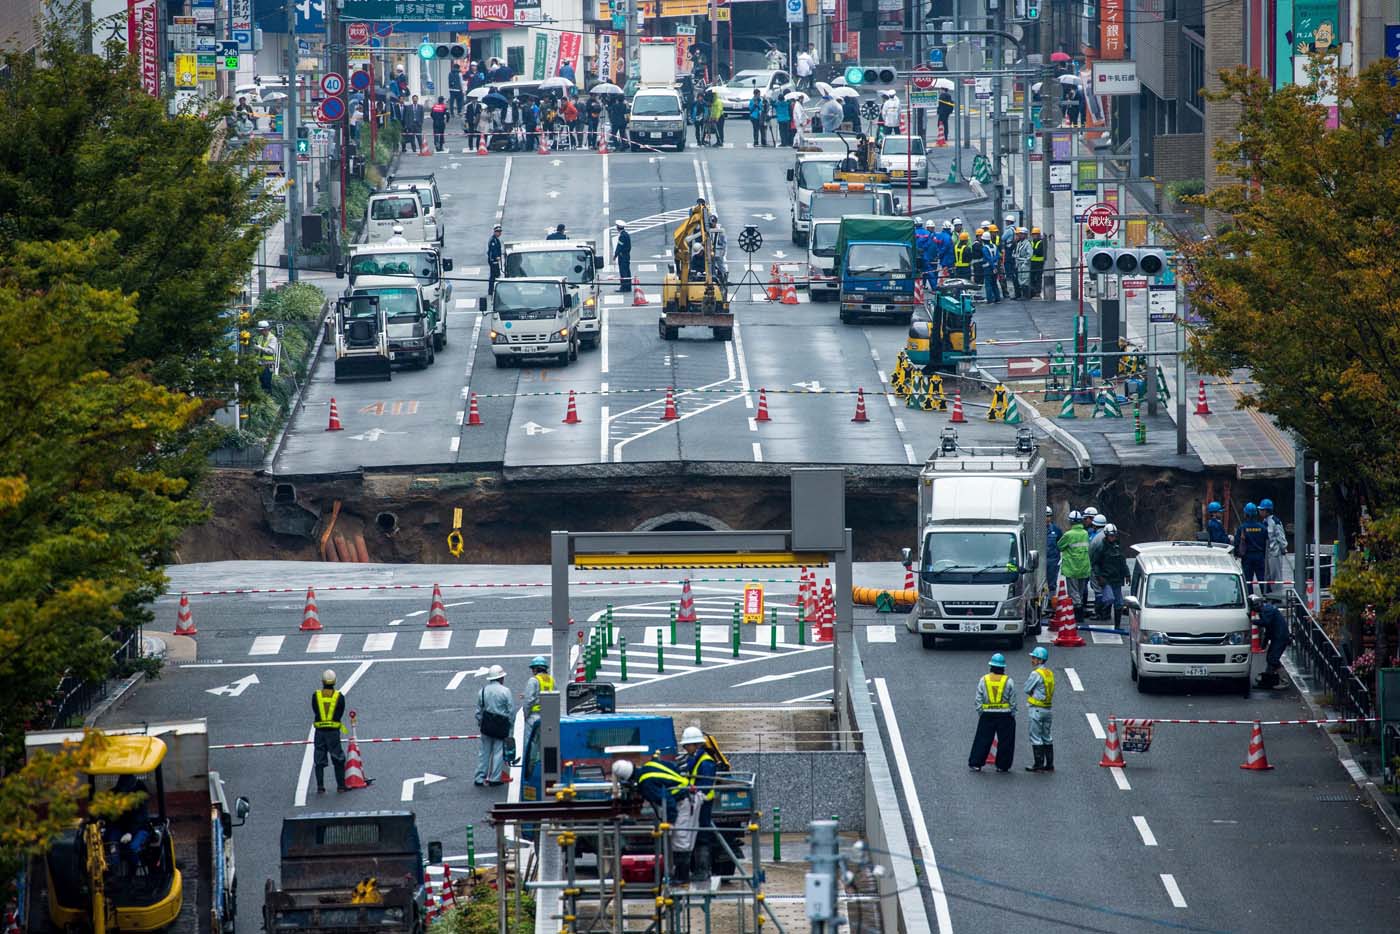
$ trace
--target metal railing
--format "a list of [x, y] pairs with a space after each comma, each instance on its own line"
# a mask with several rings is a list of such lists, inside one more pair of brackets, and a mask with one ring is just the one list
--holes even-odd
[[[1285, 591], [1284, 613], [1289, 622], [1292, 656], [1304, 675], [1331, 698], [1329, 706], [1336, 708], [1345, 717], [1369, 718], [1375, 715], [1374, 699], [1367, 685], [1352, 672], [1342, 652], [1331, 640], [1294, 589]], [[1362, 722], [1352, 728], [1363, 737], [1371, 735], [1371, 724]]]
[[112, 673], [116, 672], [122, 663], [139, 657], [141, 648], [141, 630], [137, 628], [118, 633], [126, 636], [112, 654], [108, 677], [96, 680], [88, 680], [69, 675], [64, 677], [57, 686], [48, 718], [50, 728], [59, 729], [75, 725], [73, 721], [81, 718], [107, 695]]

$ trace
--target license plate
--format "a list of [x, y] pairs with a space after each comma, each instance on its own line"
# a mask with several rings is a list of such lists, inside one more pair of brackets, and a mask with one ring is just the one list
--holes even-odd
[[1198, 665], [1194, 666], [1187, 666], [1185, 672], [1185, 676], [1203, 677], [1207, 676], [1207, 667], [1202, 665]]
[[905, 170], [900, 170], [896, 169], [891, 172], [893, 177], [904, 177], [905, 173]]
[[663, 134], [655, 132], [653, 132], [648, 135], [652, 139], [660, 139]]
[[981, 632], [981, 624], [974, 622], [962, 622], [959, 627], [959, 631], [967, 633], [977, 633]]

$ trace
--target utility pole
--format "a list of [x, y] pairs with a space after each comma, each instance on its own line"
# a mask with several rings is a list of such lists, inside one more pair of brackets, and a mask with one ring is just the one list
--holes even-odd
[[296, 33], [296, 4], [291, 0], [286, 1], [287, 41], [286, 63], [287, 77], [287, 94], [284, 105], [283, 127], [284, 135], [284, 179], [286, 183], [286, 216], [284, 224], [285, 249], [287, 258], [288, 282], [298, 282], [296, 263], [297, 244], [300, 212], [297, 184], [298, 157], [296, 151], [296, 130], [299, 102], [299, 90], [297, 82], [297, 69], [298, 53]]
[[1002, 79], [1000, 72], [1005, 68], [1004, 40], [1001, 34], [1006, 30], [1006, 4], [1010, 0], [988, 0], [989, 9], [994, 11], [995, 23], [991, 28], [995, 30], [993, 46], [994, 50], [993, 109], [992, 171], [993, 193], [993, 223], [1002, 225], [1004, 216], [1005, 187], [1003, 181], [1003, 135], [1005, 119], [1002, 108]]
[[1042, 161], [1041, 165], [1042, 183], [1041, 203], [1042, 207], [1042, 235], [1046, 242], [1046, 265], [1053, 271], [1048, 278], [1051, 301], [1057, 298], [1055, 283], [1060, 274], [1055, 258], [1055, 216], [1054, 193], [1051, 188], [1051, 163], [1053, 155], [1052, 131], [1060, 122], [1058, 87], [1051, 58], [1054, 51], [1054, 6], [1043, 2], [1038, 25], [1042, 68], [1041, 91]]
[[[346, 83], [341, 99], [347, 102], [344, 114], [336, 127], [324, 177], [327, 185], [329, 214], [326, 234], [329, 238], [332, 265], [339, 262], [340, 236], [343, 223], [345, 158], [349, 145], [349, 100], [347, 67], [348, 57], [344, 29], [340, 19], [340, 10], [343, 0], [326, 0], [324, 12], [326, 25], [327, 58], [330, 71], [339, 74]], [[367, 105], [373, 95], [372, 91], [366, 100]]]

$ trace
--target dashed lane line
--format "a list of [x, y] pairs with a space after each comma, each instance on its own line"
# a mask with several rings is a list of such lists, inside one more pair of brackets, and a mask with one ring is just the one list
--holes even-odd
[[1174, 908], [1187, 908], [1187, 903], [1173, 874], [1160, 874], [1161, 881]]
[[1085, 715], [1091, 730], [1095, 738], [1099, 740], [1106, 740], [1106, 734], [1102, 725], [1097, 715], [1091, 712], [1086, 712]]
[[1151, 830], [1145, 817], [1143, 816], [1134, 816], [1132, 819], [1136, 827], [1145, 846], [1154, 847], [1158, 845], [1155, 836]]
[[1109, 770], [1120, 791], [1131, 791], [1131, 787], [1125, 773], [1124, 769], [1120, 767], [1110, 767]]
[[1082, 682], [1077, 672], [1074, 668], [1067, 668], [1063, 669], [1073, 691], [1080, 692], [1084, 690]]

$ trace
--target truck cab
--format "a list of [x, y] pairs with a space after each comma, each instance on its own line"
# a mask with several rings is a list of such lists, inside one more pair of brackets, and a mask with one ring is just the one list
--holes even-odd
[[807, 253], [809, 291], [813, 301], [830, 300], [839, 296], [840, 284], [836, 272], [836, 246], [841, 222], [833, 219], [819, 219], [811, 224]]
[[810, 200], [813, 192], [821, 189], [823, 185], [833, 181], [835, 173], [844, 160], [844, 156], [836, 153], [807, 153], [799, 152], [793, 167], [787, 170], [791, 208], [791, 238], [793, 243], [806, 246], [810, 229]]
[[383, 191], [372, 194], [368, 200], [364, 239], [366, 243], [381, 243], [387, 241], [394, 235], [393, 228], [400, 225], [403, 229], [403, 236], [411, 243], [425, 243], [439, 241], [437, 225], [429, 215], [416, 191], [406, 190], [402, 191]]
[[435, 241], [440, 249], [445, 239], [445, 224], [442, 217], [443, 201], [434, 174], [428, 173], [419, 175], [391, 175], [386, 184], [386, 191], [412, 191], [417, 193], [428, 219], [432, 221], [436, 234]]
[[919, 271], [915, 248], [913, 220], [907, 217], [870, 214], [858, 214], [841, 217], [835, 253], [835, 267], [840, 280], [840, 321], [850, 323], [862, 318], [894, 319], [909, 323], [920, 304], [916, 297], [915, 281]]
[[336, 278], [350, 277], [348, 292], [358, 288], [416, 286], [421, 289], [433, 319], [434, 350], [441, 350], [447, 345], [447, 311], [452, 300], [453, 284], [443, 276], [453, 268], [453, 259], [442, 256], [441, 251], [427, 244], [416, 244], [407, 248], [380, 244], [359, 244], [351, 247], [348, 261], [336, 265]]
[[422, 289], [416, 285], [405, 285], [396, 279], [392, 285], [362, 285], [354, 287], [348, 293], [350, 298], [377, 297], [379, 307], [385, 315], [389, 362], [393, 365], [412, 365], [422, 370], [435, 361], [434, 336], [436, 328], [436, 313], [426, 300]]
[[600, 285], [596, 272], [604, 266], [604, 258], [597, 250], [595, 241], [581, 239], [539, 240], [504, 243], [504, 278], [559, 277], [564, 279], [579, 311], [578, 331], [580, 344], [585, 348], [597, 347], [601, 338], [600, 299]]
[[[580, 340], [580, 308], [565, 279], [557, 277], [528, 277], [499, 279], [489, 308], [488, 335], [496, 365], [503, 368], [509, 361], [553, 357], [563, 366], [576, 359]], [[488, 312], [488, 299], [484, 296], [478, 299], [479, 311]]]

